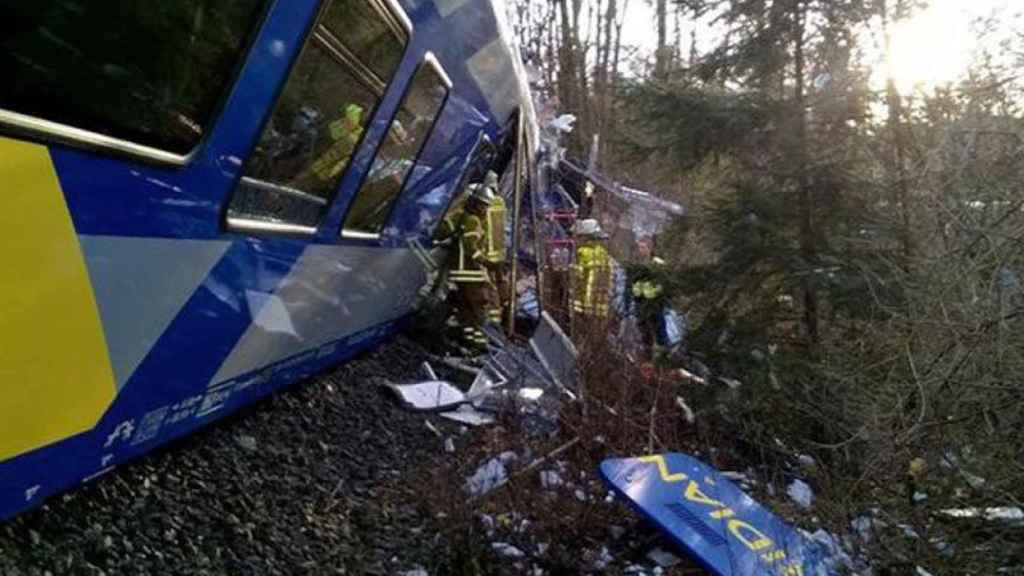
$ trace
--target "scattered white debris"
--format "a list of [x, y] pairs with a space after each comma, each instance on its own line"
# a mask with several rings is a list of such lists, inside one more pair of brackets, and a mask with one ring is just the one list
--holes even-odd
[[506, 464], [515, 459], [515, 453], [511, 452], [505, 452], [499, 456], [490, 460], [478, 469], [471, 477], [467, 479], [466, 489], [472, 496], [481, 496], [502, 485], [507, 481], [508, 477], [506, 468]]
[[610, 504], [614, 502], [616, 497], [614, 492], [612, 491], [608, 491], [604, 499], [605, 503]]
[[980, 508], [972, 507], [974, 508], [950, 509], [942, 510], [941, 513], [947, 516], [957, 518], [973, 518], [984, 517], [984, 519], [991, 521], [999, 521], [1014, 524], [1024, 522], [1024, 510], [1018, 507], [998, 507]]
[[933, 574], [923, 568], [919, 566], [917, 566], [915, 572], [915, 576], [934, 576]]
[[812, 534], [809, 534], [805, 531], [800, 531], [803, 535], [812, 541], [818, 543], [826, 553], [824, 557], [827, 565], [832, 569], [829, 573], [839, 572], [846, 573], [855, 572], [855, 564], [845, 548], [840, 542], [838, 538], [823, 529], [819, 529]]
[[979, 489], [986, 484], [986, 480], [983, 478], [971, 473], [961, 469], [960, 472], [964, 479], [968, 484], [970, 486], [975, 489]]
[[814, 497], [813, 492], [808, 484], [799, 479], [795, 479], [787, 488], [787, 493], [792, 500], [803, 509], [808, 509], [812, 506]]
[[429, 420], [425, 420], [424, 423], [425, 427], [429, 430], [439, 438], [443, 438], [443, 433]]
[[429, 576], [429, 573], [423, 568], [418, 566], [410, 570], [399, 573], [399, 576]]
[[907, 538], [914, 539], [919, 539], [920, 537], [918, 533], [913, 528], [908, 525], [902, 524], [898, 524], [896, 528], [899, 528]]
[[816, 462], [814, 458], [808, 455], [804, 454], [797, 454], [797, 461], [800, 466], [807, 468], [813, 468], [816, 466]]
[[491, 544], [492, 549], [499, 557], [509, 559], [519, 559], [525, 557], [525, 553], [521, 550], [510, 544], [502, 542], [495, 542]]
[[707, 380], [693, 373], [682, 368], [678, 368], [677, 373], [682, 380], [686, 381], [690, 381], [697, 384], [705, 385]]
[[436, 381], [436, 380], [440, 380], [434, 371], [431, 365], [426, 361], [424, 361], [421, 366], [421, 368], [427, 377], [428, 379]]
[[591, 563], [592, 570], [597, 571], [603, 571], [615, 560], [606, 546], [602, 546], [599, 552], [597, 552]]
[[741, 382], [735, 379], [728, 378], [723, 376], [719, 376], [718, 379], [721, 382], [725, 384], [731, 389], [736, 389], [742, 386]]
[[695, 422], [695, 416], [693, 411], [685, 402], [682, 397], [676, 396], [676, 403], [683, 412], [683, 416], [687, 423], [692, 424]]
[[870, 542], [874, 535], [876, 522], [868, 513], [854, 518], [851, 522], [851, 526], [861, 541], [866, 542]]
[[547, 543], [537, 543], [537, 556], [544, 556], [549, 548], [550, 545]]
[[542, 486], [546, 489], [553, 489], [563, 484], [563, 480], [558, 472], [553, 470], [545, 470], [540, 472], [540, 478]]
[[495, 529], [496, 524], [494, 518], [487, 514], [481, 514], [477, 517], [485, 532], [489, 535], [493, 533]]
[[929, 496], [925, 493], [920, 491], [915, 491], [912, 496], [913, 503], [919, 503], [927, 500]]
[[444, 448], [445, 452], [450, 453], [454, 453], [456, 451], [454, 441], [451, 437], [447, 437], [444, 442]]
[[544, 390], [540, 388], [533, 388], [527, 387], [519, 390], [518, 395], [521, 399], [529, 401], [535, 401], [539, 399], [544, 394]]
[[720, 475], [734, 482], [740, 483], [749, 481], [746, 475], [742, 473], [734, 471], [721, 471]]
[[664, 568], [668, 568], [678, 564], [681, 560], [673, 554], [660, 548], [654, 548], [645, 556], [660, 567]]
[[573, 126], [576, 121], [576, 116], [572, 114], [562, 114], [548, 123], [548, 127], [554, 131], [567, 133], [572, 131], [574, 126]]
[[610, 534], [614, 540], [620, 539], [626, 534], [626, 529], [621, 526], [617, 525], [610, 525], [608, 528]]
[[576, 499], [582, 502], [586, 502], [587, 500], [586, 495], [584, 491], [580, 489], [576, 489], [574, 492], [574, 495]]
[[465, 401], [465, 395], [457, 388], [448, 382], [437, 380], [431, 380], [412, 384], [402, 385], [388, 384], [388, 387], [395, 391], [406, 405], [415, 410], [428, 410], [451, 409]]
[[494, 415], [478, 410], [469, 404], [464, 404], [454, 411], [440, 413], [441, 417], [473, 426], [478, 426], [491, 424], [495, 422]]

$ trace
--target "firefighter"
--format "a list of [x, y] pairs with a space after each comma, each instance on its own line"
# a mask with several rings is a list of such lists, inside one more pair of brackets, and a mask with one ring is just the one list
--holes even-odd
[[614, 262], [605, 246], [606, 237], [596, 219], [579, 220], [574, 228], [577, 248], [572, 277], [572, 297], [571, 308], [574, 316], [578, 318], [599, 319], [607, 319], [609, 315], [611, 296], [614, 285]]
[[[457, 240], [456, 258], [448, 278], [457, 286], [457, 320], [460, 326], [464, 343], [477, 350], [485, 348], [488, 340], [480, 328], [489, 323], [500, 324], [502, 319], [502, 303], [498, 287], [503, 277], [505, 260], [505, 208], [503, 200], [495, 194], [497, 187], [497, 175], [492, 172], [488, 172], [482, 185], [477, 185], [465, 203], [465, 207], [454, 226]], [[452, 221], [442, 227], [453, 228]]]
[[364, 111], [360, 105], [352, 103], [340, 110], [340, 117], [329, 124], [329, 132], [332, 143], [312, 164], [298, 179], [304, 182], [312, 180], [320, 185], [335, 179], [347, 164], [363, 132], [362, 124]]

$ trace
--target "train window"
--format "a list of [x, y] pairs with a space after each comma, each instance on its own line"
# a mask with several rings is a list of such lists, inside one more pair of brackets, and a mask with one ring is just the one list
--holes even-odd
[[[254, 150], [247, 163], [227, 213], [228, 227], [240, 230], [312, 234], [322, 218], [373, 113], [382, 98], [387, 82], [396, 70], [408, 37], [399, 27], [388, 26], [370, 42], [374, 48], [367, 53], [357, 52], [358, 44], [347, 46], [330, 32], [328, 25], [341, 21], [334, 9], [338, 6], [361, 5], [344, 14], [352, 30], [381, 29], [381, 21], [390, 21], [389, 13], [372, 1], [340, 0], [325, 11], [309, 42], [294, 67]], [[384, 52], [386, 44], [390, 53], [398, 55], [390, 61], [387, 69], [369, 66], [367, 60]]]
[[433, 55], [428, 53], [409, 85], [398, 112], [392, 122], [371, 168], [346, 215], [342, 229], [342, 236], [360, 238], [375, 237], [380, 234], [400, 193], [447, 98], [451, 83]]
[[40, 133], [64, 141], [149, 156], [157, 160], [180, 163], [202, 138], [232, 82], [246, 43], [262, 17], [265, 0], [242, 0], [175, 2], [109, 2], [92, 0], [4, 1], [3, 17], [0, 21], [0, 76], [9, 79], [0, 84], [0, 123], [19, 132]]

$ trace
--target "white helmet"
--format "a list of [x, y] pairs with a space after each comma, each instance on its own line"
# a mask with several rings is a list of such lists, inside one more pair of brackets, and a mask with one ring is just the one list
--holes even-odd
[[602, 230], [597, 220], [592, 218], [586, 218], [588, 219], [583, 219], [576, 222], [573, 229], [574, 233], [579, 236], [599, 236], [602, 234]]
[[473, 192], [471, 195], [471, 199], [478, 201], [484, 204], [490, 205], [495, 198], [493, 189], [485, 184], [475, 184], [473, 187]]
[[485, 176], [484, 181], [484, 186], [491, 188], [497, 188], [499, 183], [498, 175], [492, 170], [488, 170]]

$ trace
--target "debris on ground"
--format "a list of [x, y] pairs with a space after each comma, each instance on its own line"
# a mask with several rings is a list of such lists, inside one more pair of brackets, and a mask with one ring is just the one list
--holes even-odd
[[437, 380], [430, 380], [411, 384], [388, 384], [387, 386], [396, 393], [403, 402], [411, 409], [427, 411], [449, 410], [467, 401], [466, 395], [461, 391], [448, 382]]
[[491, 546], [494, 551], [499, 557], [509, 559], [520, 559], [525, 557], [526, 555], [522, 550], [510, 544], [502, 542], [494, 542]]
[[495, 423], [495, 418], [493, 414], [481, 411], [469, 404], [463, 404], [454, 411], [440, 413], [439, 415], [444, 418], [472, 426], [481, 426]]
[[472, 496], [477, 497], [482, 496], [506, 483], [508, 476], [506, 465], [516, 460], [516, 454], [512, 452], [506, 452], [489, 460], [476, 471], [466, 482], [466, 491]]
[[661, 548], [654, 548], [647, 553], [647, 557], [658, 566], [664, 568], [669, 568], [681, 562], [680, 558], [673, 554]]
[[812, 490], [807, 483], [799, 479], [794, 479], [789, 485], [787, 489], [787, 494], [793, 502], [804, 509], [809, 509], [813, 504], [814, 495]]

